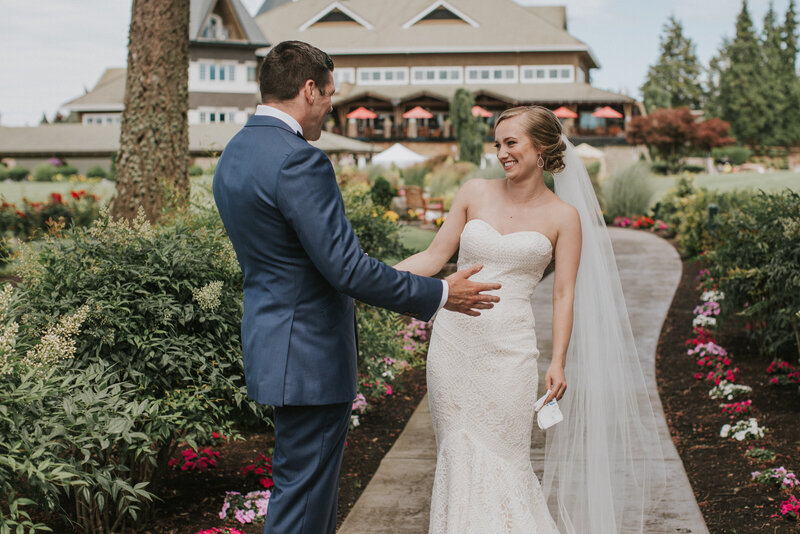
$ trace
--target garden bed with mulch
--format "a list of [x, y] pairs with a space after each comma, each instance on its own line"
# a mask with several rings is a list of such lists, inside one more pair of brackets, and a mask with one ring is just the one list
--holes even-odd
[[[156, 506], [154, 518], [143, 532], [155, 534], [194, 534], [202, 530], [227, 526], [239, 529], [246, 534], [260, 534], [263, 530], [263, 522], [244, 526], [233, 520], [223, 521], [218, 517], [226, 491], [249, 492], [260, 488], [247, 484], [241, 473], [241, 468], [256, 461], [260, 453], [267, 454], [274, 444], [272, 432], [246, 432], [241, 440], [230, 440], [212, 448], [220, 452], [216, 467], [201, 471], [172, 471], [164, 482], [164, 501]], [[401, 374], [393, 385], [393, 394], [376, 401], [370, 401], [369, 411], [360, 417], [360, 425], [349, 433], [340, 480], [338, 524], [342, 522], [377, 470], [381, 460], [394, 443], [426, 392], [425, 369], [414, 369]], [[65, 523], [51, 524], [56, 534], [70, 534], [74, 531]]]
[[[660, 336], [656, 361], [657, 383], [670, 430], [709, 530], [712, 534], [775, 533], [800, 533], [800, 522], [776, 517], [781, 501], [789, 498], [789, 491], [759, 484], [752, 480], [751, 472], [781, 466], [797, 474], [800, 469], [800, 398], [796, 386], [771, 386], [766, 370], [771, 361], [761, 356], [749, 342], [746, 333], [746, 322], [738, 317], [728, 318], [715, 337], [718, 344], [726, 349], [739, 371], [735, 382], [752, 387], [752, 394], [745, 397], [752, 400], [753, 413], [742, 418], [754, 417], [769, 430], [762, 439], [738, 441], [719, 437], [722, 426], [733, 421], [721, 412], [721, 400], [714, 400], [707, 394], [714, 383], [693, 378], [698, 369], [694, 357], [687, 355], [686, 341], [694, 336], [692, 332], [693, 309], [701, 302], [698, 286], [699, 265], [695, 262], [684, 262], [682, 279], [673, 301]], [[774, 460], [765, 463], [744, 455], [750, 446], [767, 448], [777, 453]]]

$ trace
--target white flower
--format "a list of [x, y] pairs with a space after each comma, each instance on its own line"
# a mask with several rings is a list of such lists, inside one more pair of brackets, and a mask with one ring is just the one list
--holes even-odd
[[705, 326], [716, 326], [716, 318], [709, 316], [697, 315], [694, 319], [692, 323], [693, 327], [697, 328]]
[[208, 283], [201, 288], [196, 288], [192, 290], [193, 298], [198, 304], [201, 309], [208, 311], [213, 311], [221, 305], [220, 298], [223, 285], [223, 281], [215, 281]]
[[702, 293], [701, 300], [705, 302], [718, 302], [723, 301], [725, 297], [724, 292], [720, 291], [713, 290], [709, 290]]
[[724, 437], [722, 438], [728, 437], [731, 427], [732, 426], [728, 424], [724, 424], [720, 432], [720, 437]]
[[357, 415], [351, 415], [351, 419], [350, 424], [352, 428], [357, 428], [360, 424], [359, 416]]
[[759, 427], [756, 418], [751, 418], [747, 420], [740, 420], [732, 425], [724, 424], [720, 432], [720, 438], [732, 437], [740, 442], [748, 438], [755, 439], [762, 438], [764, 435], [765, 427]]

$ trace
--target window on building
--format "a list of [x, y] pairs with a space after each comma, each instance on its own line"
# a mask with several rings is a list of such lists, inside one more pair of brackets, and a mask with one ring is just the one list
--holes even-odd
[[404, 67], [400, 68], [394, 67], [388, 68], [358, 68], [358, 83], [364, 85], [404, 85], [408, 84], [408, 68]]
[[247, 81], [250, 82], [255, 82], [256, 80], [256, 66], [252, 65], [248, 65], [247, 68]]
[[226, 40], [228, 36], [228, 32], [224, 27], [222, 19], [218, 14], [211, 14], [203, 29], [202, 37], [206, 39], [221, 40]]
[[463, 67], [458, 67], [412, 67], [411, 72], [411, 84], [458, 84], [463, 83]]
[[334, 83], [337, 88], [343, 83], [347, 83], [354, 84], [355, 82], [356, 73], [355, 68], [344, 67], [346, 68], [338, 68], [333, 71]]
[[214, 81], [217, 79], [216, 74], [217, 70], [216, 65], [212, 64], [210, 65], [209, 66], [209, 80]]
[[201, 81], [205, 81], [207, 77], [207, 65], [203, 63], [199, 63], [199, 78]]
[[518, 67], [514, 66], [471, 66], [466, 68], [467, 82], [472, 83], [480, 82], [481, 83], [518, 83]]
[[568, 83], [574, 81], [575, 69], [572, 65], [540, 65], [536, 66], [530, 65], [520, 67], [522, 83]]

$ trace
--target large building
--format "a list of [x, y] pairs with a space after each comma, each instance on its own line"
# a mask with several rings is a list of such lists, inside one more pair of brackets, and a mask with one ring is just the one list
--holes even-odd
[[[626, 121], [641, 111], [634, 98], [596, 88], [591, 85], [592, 71], [600, 65], [590, 47], [569, 33], [565, 6], [522, 6], [511, 0], [265, 0], [254, 18], [249, 15], [239, 0], [192, 0], [190, 21], [189, 124], [244, 123], [259, 101], [257, 77], [259, 59], [267, 54], [272, 44], [291, 39], [306, 41], [330, 53], [336, 65], [334, 76], [337, 85], [333, 115], [326, 128], [332, 132], [382, 144], [400, 140], [423, 142], [452, 142], [453, 134], [449, 119], [449, 105], [459, 87], [473, 92], [480, 112], [490, 126], [501, 111], [514, 105], [539, 104], [575, 117], [564, 119], [566, 130], [573, 139], [599, 144], [623, 143]], [[92, 91], [64, 105], [83, 124], [107, 124], [119, 121], [125, 89], [125, 69], [108, 69]], [[608, 107], [605, 111], [620, 118], [597, 117], [597, 109]], [[361, 107], [361, 119], [347, 117]], [[413, 109], [418, 118], [406, 115]]]
[[[522, 6], [511, 0], [339, 0], [266, 0], [257, 14], [256, 23], [273, 44], [288, 39], [304, 40], [330, 53], [336, 65], [334, 75], [337, 85], [331, 129], [336, 132], [368, 139], [450, 139], [449, 104], [458, 88], [470, 90], [490, 123], [503, 110], [513, 105], [536, 104], [555, 109], [563, 106], [578, 116], [564, 121], [571, 136], [594, 137], [595, 142], [621, 140], [626, 120], [639, 111], [633, 98], [592, 87], [591, 71], [600, 65], [590, 47], [567, 32], [566, 8], [562, 6]], [[595, 116], [596, 109], [608, 106], [622, 116], [610, 121]], [[373, 119], [347, 119], [347, 115], [363, 106]], [[404, 114], [419, 106], [430, 119], [403, 118]], [[260, 56], [268, 53], [269, 47], [257, 51]]]
[[[257, 76], [258, 59], [254, 51], [268, 45], [266, 38], [239, 0], [191, 0], [190, 26], [189, 105], [188, 120], [190, 124], [201, 124], [223, 122], [244, 123], [259, 101]], [[95, 87], [84, 95], [68, 102], [62, 106], [84, 125], [110, 124], [119, 123], [124, 101], [126, 68], [109, 68], [103, 74]]]

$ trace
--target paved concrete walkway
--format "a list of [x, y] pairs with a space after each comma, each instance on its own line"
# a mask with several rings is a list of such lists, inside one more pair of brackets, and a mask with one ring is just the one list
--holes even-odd
[[[708, 533], [679, 457], [669, 435], [655, 381], [655, 352], [662, 325], [681, 276], [681, 261], [672, 246], [647, 231], [610, 229], [628, 310], [651, 401], [659, 422], [659, 430], [667, 466], [668, 488], [662, 503], [647, 523], [646, 533]], [[384, 458], [377, 472], [339, 530], [339, 534], [425, 534], [428, 530], [429, 503], [437, 455], [427, 397], [422, 401], [394, 446]], [[547, 277], [537, 289], [534, 308], [540, 352], [540, 369], [547, 369], [551, 351], [552, 277]], [[531, 455], [535, 471], [541, 477], [543, 465], [544, 434], [534, 425]], [[539, 382], [545, 378], [542, 371]]]

